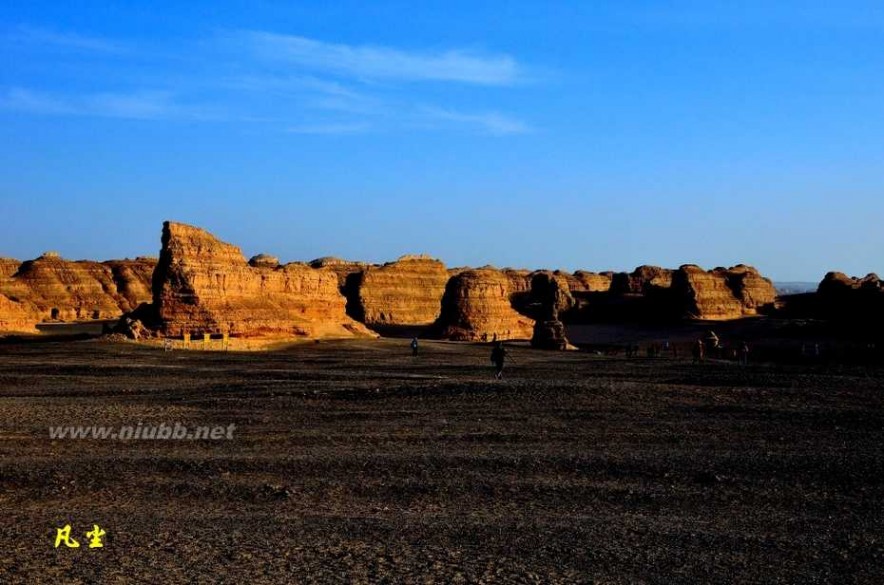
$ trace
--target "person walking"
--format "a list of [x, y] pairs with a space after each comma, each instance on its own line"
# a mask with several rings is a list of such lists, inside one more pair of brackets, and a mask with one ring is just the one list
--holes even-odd
[[698, 339], [693, 348], [693, 361], [696, 363], [700, 363], [704, 361], [705, 357], [705, 345], [703, 339]]
[[419, 345], [417, 337], [413, 337], [413, 338], [410, 345], [412, 350], [412, 353], [413, 357], [417, 357]]
[[490, 359], [495, 368], [495, 379], [501, 379], [505, 363], [507, 351], [502, 342], [497, 342], [492, 350]]

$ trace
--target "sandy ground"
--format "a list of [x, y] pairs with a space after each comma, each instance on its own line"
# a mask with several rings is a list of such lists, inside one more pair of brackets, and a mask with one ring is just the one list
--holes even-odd
[[[881, 583], [884, 575], [884, 370], [850, 366], [708, 363], [536, 352], [515, 346], [505, 380], [492, 380], [486, 346], [424, 342], [419, 358], [411, 358], [406, 339], [301, 344], [275, 352], [164, 352], [160, 348], [92, 341], [0, 345], [0, 510], [3, 520], [0, 583], [372, 583], [376, 582], [821, 583]], [[137, 424], [236, 425], [232, 440], [175, 441], [50, 440], [50, 425], [133, 425]], [[53, 548], [57, 528], [70, 524], [82, 548]], [[85, 534], [96, 523], [106, 530], [105, 548], [89, 549]]]

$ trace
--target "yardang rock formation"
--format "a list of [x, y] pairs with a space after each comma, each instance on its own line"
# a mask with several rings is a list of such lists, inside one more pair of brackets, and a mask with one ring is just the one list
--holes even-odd
[[439, 317], [442, 299], [449, 276], [444, 263], [426, 256], [410, 255], [380, 266], [366, 266], [357, 271], [347, 280], [346, 293], [350, 301], [349, 311], [352, 316], [369, 326], [411, 326], [430, 325]]
[[[219, 240], [203, 229], [169, 221], [163, 227], [160, 260], [146, 258], [102, 262], [66, 261], [51, 252], [27, 263], [0, 257], [0, 332], [34, 332], [39, 322], [118, 318], [125, 313], [130, 326], [138, 319], [159, 335], [222, 333], [245, 337], [306, 338], [376, 336], [376, 332], [398, 327], [425, 328], [425, 333], [451, 340], [532, 339], [537, 347], [566, 348], [565, 324], [583, 322], [691, 318], [716, 320], [740, 318], [766, 312], [777, 301], [773, 283], [745, 264], [707, 271], [695, 265], [684, 265], [676, 270], [642, 265], [630, 273], [539, 271], [487, 267], [447, 269], [443, 263], [426, 256], [405, 256], [381, 266], [326, 257], [307, 263], [280, 264], [277, 257], [259, 253], [247, 261], [238, 247]], [[857, 315], [837, 308], [852, 301], [877, 312], [883, 288], [878, 278], [852, 279], [838, 273], [829, 273], [817, 293], [829, 316]]]
[[441, 313], [435, 327], [439, 336], [445, 339], [468, 341], [489, 341], [496, 337], [499, 340], [522, 339], [526, 340], [532, 338], [534, 321], [519, 313], [512, 307], [511, 298], [510, 280], [507, 275], [497, 270], [485, 268], [476, 270], [468, 270], [455, 275], [448, 282], [441, 303]]
[[39, 323], [49, 321], [79, 321], [116, 318], [150, 300], [150, 281], [156, 260], [149, 258], [140, 258], [133, 260], [114, 260], [103, 262], [65, 260], [55, 253], [47, 253], [36, 259], [23, 262], [7, 258], [0, 259], [0, 331], [34, 333]]
[[682, 315], [694, 318], [713, 320], [724, 320], [756, 315], [763, 309], [772, 307], [776, 298], [776, 291], [772, 282], [761, 276], [755, 268], [742, 264], [729, 269], [717, 268], [708, 272], [695, 265], [683, 265], [673, 274], [671, 287], [674, 298]]
[[221, 241], [202, 229], [179, 223], [165, 222], [163, 229], [161, 254], [153, 277], [153, 304], [149, 312], [149, 325], [166, 335], [180, 335], [184, 333], [225, 333], [242, 337], [328, 338], [333, 337], [376, 336], [364, 326], [346, 315], [344, 298], [339, 291], [337, 275], [330, 270], [297, 263], [273, 266], [271, 262], [256, 261], [254, 266], [249, 264], [238, 247]]

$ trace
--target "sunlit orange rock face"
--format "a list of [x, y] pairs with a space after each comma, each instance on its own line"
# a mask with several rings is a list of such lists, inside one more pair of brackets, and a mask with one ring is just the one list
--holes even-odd
[[22, 262], [6, 258], [0, 260], [0, 331], [34, 332], [37, 324], [44, 321], [80, 321], [116, 318], [149, 300], [151, 275], [156, 261], [150, 258], [141, 258], [133, 260], [114, 260], [103, 262], [65, 260], [55, 253], [47, 253], [36, 259]]
[[238, 247], [221, 241], [204, 230], [180, 223], [166, 222], [163, 229], [161, 254], [153, 278], [153, 311], [156, 319], [155, 328], [168, 335], [179, 335], [183, 333], [228, 333], [245, 337], [316, 338], [374, 336], [366, 327], [347, 316], [345, 310], [345, 299], [339, 290], [338, 277], [333, 271], [297, 263], [275, 266], [266, 262], [256, 262], [255, 267], [249, 264]]
[[743, 306], [743, 315], [754, 315], [762, 310], [772, 307], [776, 301], [777, 293], [771, 280], [762, 276], [754, 267], [741, 264], [730, 268], [725, 271], [730, 286]]
[[673, 274], [672, 281], [673, 298], [685, 315], [694, 318], [713, 320], [724, 320], [756, 315], [762, 310], [773, 305], [776, 298], [776, 291], [771, 281], [761, 276], [754, 267], [739, 265], [728, 269], [722, 268], [706, 271], [695, 265], [683, 265]]
[[44, 317], [44, 312], [40, 310], [34, 305], [30, 303], [18, 300], [14, 297], [10, 298], [4, 294], [0, 293], [0, 333], [20, 332], [25, 333], [36, 333], [36, 325], [42, 321]]
[[570, 293], [581, 292], [607, 292], [611, 287], [613, 276], [611, 273], [597, 273], [580, 270], [578, 270], [572, 274], [565, 273], [565, 275]]
[[338, 278], [339, 284], [339, 288], [344, 292], [348, 282], [353, 282], [351, 279], [371, 264], [365, 262], [351, 261], [329, 256], [315, 259], [309, 262], [310, 266], [314, 268], [325, 268], [335, 273]]
[[369, 326], [405, 326], [430, 325], [438, 318], [441, 308], [441, 302], [449, 276], [444, 263], [426, 256], [409, 255], [402, 257], [396, 261], [379, 266], [366, 266], [353, 275], [348, 286], [353, 287], [353, 292], [348, 294], [351, 300], [350, 314]]
[[458, 273], [449, 280], [442, 301], [441, 313], [436, 326], [441, 337], [446, 339], [474, 341], [491, 340], [496, 336], [497, 340], [520, 339], [531, 339], [533, 331], [534, 321], [516, 311], [511, 305], [511, 287], [510, 276], [498, 270], [487, 268], [475, 270], [468, 270]]
[[[407, 256], [381, 266], [326, 257], [306, 263], [281, 264], [276, 257], [261, 253], [246, 261], [239, 248], [217, 239], [203, 229], [168, 221], [163, 228], [161, 257], [100, 262], [64, 260], [52, 252], [27, 262], [0, 257], [0, 332], [33, 331], [42, 321], [74, 321], [116, 318], [145, 304], [129, 318], [143, 320], [152, 330], [171, 335], [225, 332], [246, 337], [336, 337], [375, 336], [370, 327], [384, 332], [383, 326], [429, 327], [428, 333], [457, 340], [530, 339], [535, 320], [540, 320], [544, 345], [555, 345], [564, 338], [561, 323], [671, 318], [730, 319], [758, 314], [776, 302], [773, 284], [752, 267], [743, 265], [706, 271], [692, 264], [674, 270], [642, 265], [630, 273], [541, 271], [491, 267], [447, 269], [443, 263], [426, 256]], [[831, 289], [834, 306], [841, 303], [839, 290], [879, 291], [878, 279], [852, 279], [833, 273], [821, 286], [821, 298]], [[545, 286], [533, 287], [539, 277]]]

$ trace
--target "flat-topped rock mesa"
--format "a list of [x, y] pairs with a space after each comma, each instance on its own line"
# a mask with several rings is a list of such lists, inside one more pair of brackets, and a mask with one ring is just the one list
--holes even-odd
[[[532, 280], [534, 272], [526, 269], [505, 268], [500, 271], [508, 279], [510, 295], [515, 295], [523, 293], [529, 293], [531, 289]], [[493, 267], [487, 266], [482, 269], [497, 270]]]
[[614, 272], [606, 272], [598, 273], [581, 270], [577, 270], [572, 274], [564, 273], [569, 289], [572, 295], [576, 293], [585, 293], [606, 292], [610, 290], [614, 276]]
[[743, 315], [743, 307], [728, 284], [726, 275], [722, 273], [713, 271], [707, 271], [696, 265], [683, 265], [677, 270], [673, 280], [672, 288], [678, 303], [676, 309], [682, 312], [684, 316], [692, 318], [714, 320], [724, 320], [738, 318]]
[[671, 285], [676, 309], [681, 315], [699, 319], [716, 320], [726, 320], [756, 315], [762, 310], [773, 307], [776, 297], [776, 292], [772, 282], [759, 274], [752, 266], [740, 265], [728, 269], [722, 268], [707, 271], [696, 265], [682, 265], [674, 274]]
[[775, 286], [771, 280], [762, 276], [754, 267], [742, 264], [726, 269], [717, 269], [720, 271], [724, 271], [729, 285], [743, 305], [744, 309], [744, 315], [754, 315], [774, 307], [778, 294]]
[[529, 340], [532, 336], [534, 324], [533, 320], [517, 312], [511, 304], [511, 280], [505, 273], [494, 269], [485, 268], [463, 271], [449, 279], [441, 303], [441, 313], [434, 327], [440, 337], [445, 339], [471, 341], [490, 341], [496, 337], [498, 340], [521, 339]]
[[876, 273], [870, 273], [863, 277], [851, 277], [841, 272], [832, 271], [827, 273], [819, 284], [817, 289], [817, 293], [825, 297], [830, 297], [837, 298], [839, 295], [843, 295], [845, 300], [856, 292], [867, 294], [870, 298], [874, 298], [884, 290], [884, 283]]
[[622, 272], [613, 274], [609, 289], [613, 294], [624, 295], [648, 295], [672, 287], [673, 271], [669, 269], [648, 265], [643, 265], [638, 267], [631, 273]]
[[4, 279], [12, 277], [17, 271], [22, 262], [14, 258], [0, 257], [0, 282]]
[[393, 262], [378, 266], [365, 266], [349, 275], [346, 282], [345, 293], [348, 299], [348, 311], [351, 316], [369, 326], [427, 326], [433, 324], [440, 315], [442, 298], [450, 275], [442, 262], [425, 255], [406, 255]]
[[315, 259], [307, 263], [314, 268], [324, 268], [335, 273], [338, 278], [339, 286], [341, 292], [346, 294], [346, 288], [348, 285], [348, 279], [354, 274], [362, 271], [371, 264], [364, 262], [352, 261], [330, 256]]
[[376, 336], [365, 327], [345, 314], [345, 298], [340, 294], [337, 275], [329, 270], [296, 263], [273, 267], [265, 265], [250, 266], [238, 247], [219, 240], [205, 230], [181, 223], [165, 222], [163, 227], [162, 248], [152, 282], [153, 302], [150, 313], [154, 321], [148, 325], [167, 335], [180, 335], [184, 333], [225, 333], [246, 337], [315, 338]]
[[23, 262], [7, 258], [0, 259], [0, 294], [3, 298], [0, 308], [0, 331], [35, 332], [37, 324], [47, 321], [81, 321], [117, 318], [151, 298], [150, 289], [151, 276], [156, 260], [149, 258], [138, 258], [134, 260], [112, 260], [104, 262], [64, 260], [58, 253], [45, 253], [36, 259]]
[[816, 294], [816, 303], [819, 316], [826, 319], [854, 324], [863, 324], [869, 327], [884, 327], [884, 282], [873, 272], [863, 277], [850, 277], [843, 273], [834, 271], [826, 274], [818, 287]]
[[624, 322], [671, 321], [673, 312], [670, 291], [672, 279], [672, 270], [656, 266], [642, 265], [629, 272], [615, 272], [609, 271], [597, 273], [578, 271], [571, 275], [565, 274], [568, 286], [575, 303], [574, 308], [561, 318], [567, 323]]
[[44, 321], [45, 312], [32, 303], [17, 300], [15, 297], [11, 298], [0, 292], [0, 333], [35, 333], [37, 324]]

